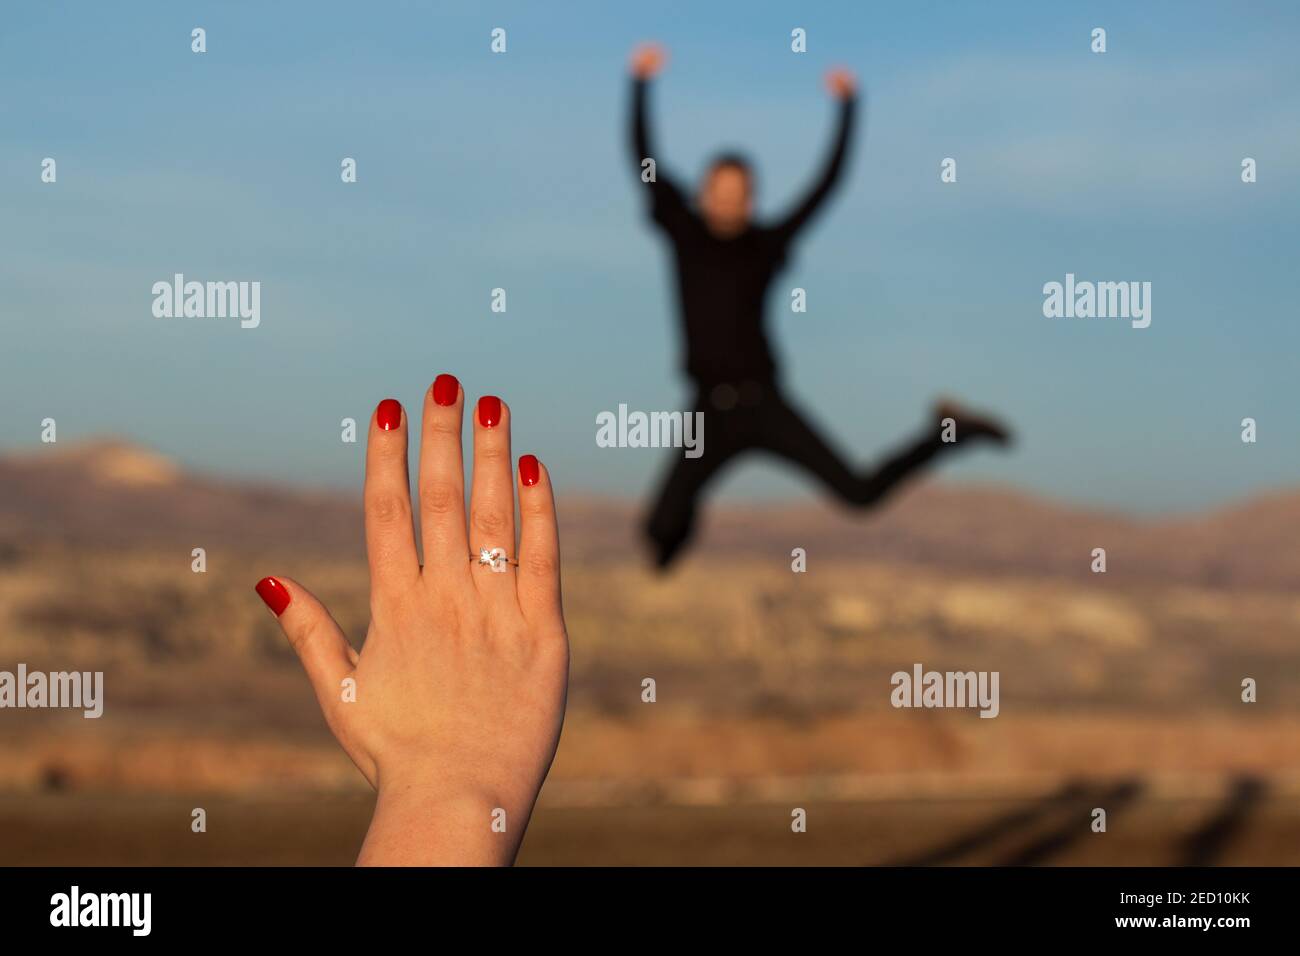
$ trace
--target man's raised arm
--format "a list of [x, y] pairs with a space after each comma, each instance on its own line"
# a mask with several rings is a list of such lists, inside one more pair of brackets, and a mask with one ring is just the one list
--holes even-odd
[[[662, 70], [666, 57], [664, 49], [656, 44], [643, 44], [635, 49], [632, 57], [631, 70], [633, 76], [630, 144], [639, 178], [652, 197], [652, 216], [666, 225], [672, 217], [685, 208], [681, 193], [671, 179], [664, 174], [654, 150], [649, 129], [647, 101], [650, 80]], [[653, 161], [653, 166], [647, 166], [646, 159]]]
[[832, 191], [841, 176], [853, 128], [857, 102], [855, 81], [847, 70], [836, 69], [829, 72], [826, 77], [826, 84], [833, 97], [839, 102], [838, 127], [830, 153], [814, 186], [792, 211], [774, 227], [788, 239], [807, 223]]

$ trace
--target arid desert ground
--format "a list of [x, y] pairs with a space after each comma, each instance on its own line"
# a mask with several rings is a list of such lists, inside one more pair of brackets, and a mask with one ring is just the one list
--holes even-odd
[[[704, 525], [700, 548], [667, 576], [651, 574], [637, 543], [635, 502], [562, 499], [565, 604], [574, 666], [561, 748], [521, 853], [521, 864], [1300, 864], [1300, 490], [1279, 490], [1212, 512], [1144, 522], [1026, 496], [1012, 489], [931, 484], [908, 489], [881, 512], [853, 516], [822, 505], [717, 505]], [[103, 670], [107, 703], [98, 721], [65, 711], [0, 710], [0, 864], [350, 864], [368, 821], [372, 793], [328, 734], [298, 663], [251, 587], [263, 573], [289, 574], [314, 589], [359, 646], [367, 626], [367, 588], [358, 496], [243, 483], [188, 473], [158, 453], [110, 440], [0, 456], [0, 669]], [[890, 675], [917, 662], [929, 669], [1000, 672], [1000, 715], [890, 707]], [[1107, 549], [1106, 574], [1089, 570], [1096, 547]], [[793, 809], [807, 810], [807, 833], [791, 832]], [[792, 549], [806, 549], [807, 572], [791, 572]], [[1258, 701], [1241, 702], [1242, 679], [1257, 681]], [[1107, 832], [1091, 832], [1091, 812], [1107, 809]], [[191, 810], [206, 810], [207, 832], [191, 832]], [[207, 571], [192, 571], [192, 549], [202, 547]], [[656, 702], [642, 701], [644, 678], [655, 679]]]

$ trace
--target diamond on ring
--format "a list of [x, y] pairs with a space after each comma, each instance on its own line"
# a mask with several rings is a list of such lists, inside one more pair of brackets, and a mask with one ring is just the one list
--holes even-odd
[[496, 548], [490, 549], [484, 548], [480, 550], [478, 564], [489, 566], [494, 573], [505, 573], [508, 569], [508, 562], [505, 548]]

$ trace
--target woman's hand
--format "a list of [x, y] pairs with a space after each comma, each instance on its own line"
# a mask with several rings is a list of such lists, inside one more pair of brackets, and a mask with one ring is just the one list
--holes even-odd
[[532, 455], [520, 458], [518, 472], [521, 522], [518, 563], [479, 564], [480, 551], [499, 549], [515, 560], [515, 490], [511, 464], [509, 408], [494, 396], [479, 398], [474, 416], [474, 468], [467, 535], [461, 440], [464, 394], [453, 375], [440, 375], [424, 397], [418, 484], [424, 565], [417, 560], [407, 462], [408, 417], [395, 399], [381, 402], [370, 422], [364, 494], [365, 524], [371, 583], [371, 625], [360, 655], [354, 651], [326, 609], [302, 586], [287, 578], [265, 578], [256, 586], [301, 659], [332, 733], [378, 792], [375, 812], [358, 864], [508, 864], [513, 861], [535, 801], [556, 749], [563, 717], [568, 671], [568, 647], [561, 605], [558, 537], [552, 490], [546, 470]]

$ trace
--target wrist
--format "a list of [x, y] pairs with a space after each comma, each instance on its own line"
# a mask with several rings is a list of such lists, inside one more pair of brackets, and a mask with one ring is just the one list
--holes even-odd
[[484, 788], [451, 785], [435, 776], [385, 777], [381, 773], [374, 814], [357, 865], [400, 866], [507, 866], [513, 864], [534, 800]]

